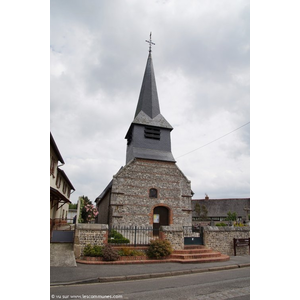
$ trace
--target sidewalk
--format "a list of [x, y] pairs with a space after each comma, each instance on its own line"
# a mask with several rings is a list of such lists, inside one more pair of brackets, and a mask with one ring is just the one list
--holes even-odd
[[250, 256], [231, 256], [229, 261], [221, 262], [191, 264], [171, 263], [140, 264], [108, 265], [90, 265], [77, 263], [77, 267], [50, 267], [50, 286], [60, 285], [81, 284], [87, 283], [133, 280], [171, 276], [220, 270], [233, 269], [243, 267], [250, 267]]

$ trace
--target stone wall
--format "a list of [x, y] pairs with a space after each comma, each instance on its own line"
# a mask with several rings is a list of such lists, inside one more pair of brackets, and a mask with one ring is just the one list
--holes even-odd
[[[203, 233], [204, 233], [203, 237], [204, 245], [212, 249], [220, 252], [227, 255], [231, 256], [235, 255], [234, 254], [233, 238], [250, 238], [250, 226], [240, 227], [226, 226], [222, 227], [216, 226], [205, 226]], [[249, 247], [236, 247], [236, 255], [238, 256], [249, 255]]]
[[108, 239], [108, 225], [104, 224], [80, 224], [80, 223], [76, 225], [74, 241], [74, 250], [75, 258], [77, 258], [83, 255], [83, 250], [84, 248], [87, 244], [96, 245], [102, 246], [107, 243]]
[[181, 226], [171, 225], [173, 226], [161, 226], [160, 229], [159, 235], [160, 239], [164, 240], [168, 240], [171, 243], [173, 250], [180, 250], [184, 249], [184, 244], [183, 227]]
[[[168, 208], [169, 212], [169, 225], [173, 224], [187, 226], [192, 226], [192, 221], [191, 198], [192, 195], [190, 182], [179, 169], [175, 163], [155, 161], [139, 159], [135, 159], [119, 171], [113, 178], [110, 206], [111, 205], [110, 213], [111, 213], [109, 224], [113, 225], [140, 226], [153, 225], [153, 209], [157, 206], [164, 206]], [[151, 188], [157, 189], [157, 197], [153, 198], [149, 197], [149, 192]]]

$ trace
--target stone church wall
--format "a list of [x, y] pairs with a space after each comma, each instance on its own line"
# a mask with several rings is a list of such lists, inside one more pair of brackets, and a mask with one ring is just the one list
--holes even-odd
[[[173, 224], [187, 226], [192, 226], [191, 205], [191, 187], [190, 182], [179, 169], [175, 163], [155, 161], [139, 159], [135, 159], [124, 167], [114, 176], [113, 180], [111, 198], [111, 217], [110, 221], [111, 225], [142, 226], [152, 225], [153, 221], [153, 210], [155, 206], [166, 206], [169, 210], [169, 225]], [[149, 192], [151, 188], [157, 189], [157, 198], [149, 198]]]
[[[203, 237], [204, 245], [212, 249], [220, 252], [227, 255], [232, 256], [234, 255], [233, 238], [250, 238], [250, 226], [240, 227], [233, 227], [227, 226], [223, 227], [213, 226], [205, 226], [203, 233], [204, 233]], [[236, 247], [236, 255], [239, 256], [245, 255], [249, 255], [249, 247]]]

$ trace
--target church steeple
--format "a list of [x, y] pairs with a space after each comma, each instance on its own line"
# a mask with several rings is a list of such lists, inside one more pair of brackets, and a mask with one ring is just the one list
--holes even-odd
[[149, 53], [137, 106], [134, 119], [126, 135], [127, 143], [127, 149], [126, 164], [134, 158], [141, 158], [155, 160], [170, 161], [175, 162], [174, 158], [171, 152], [171, 144], [170, 133], [173, 128], [160, 113], [160, 110], [155, 78], [151, 52], [151, 44], [155, 45], [151, 40], [151, 33], [150, 36], [150, 41], [145, 41], [149, 43]]
[[153, 65], [152, 60], [151, 52], [149, 52], [149, 54], [144, 75], [142, 85], [138, 102], [135, 114], [135, 118], [139, 113], [141, 111], [142, 111], [148, 115], [152, 119], [157, 116], [160, 112], [158, 97], [155, 78]]

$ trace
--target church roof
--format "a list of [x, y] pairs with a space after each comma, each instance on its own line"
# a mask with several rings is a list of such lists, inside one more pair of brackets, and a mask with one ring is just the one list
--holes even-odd
[[155, 78], [153, 65], [152, 60], [151, 52], [149, 52], [141, 89], [137, 106], [133, 123], [138, 124], [142, 124], [156, 126], [165, 128], [174, 129], [172, 127], [160, 113], [160, 110]]
[[157, 115], [152, 119], [145, 113], [142, 111], [140, 111], [133, 121], [134, 124], [141, 124], [145, 125], [154, 126], [165, 128], [173, 129], [173, 128], [160, 113]]
[[97, 203], [103, 199], [107, 192], [111, 189], [113, 181], [112, 179], [103, 191], [95, 200], [96, 204]]

